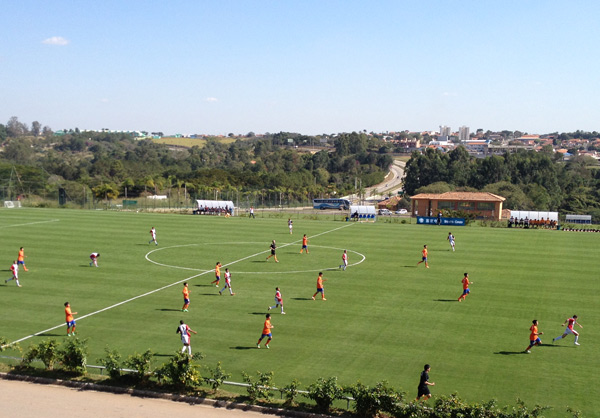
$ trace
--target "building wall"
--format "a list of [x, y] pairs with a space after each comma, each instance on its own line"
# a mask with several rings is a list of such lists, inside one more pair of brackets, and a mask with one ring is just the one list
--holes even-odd
[[436, 216], [440, 210], [451, 210], [455, 211], [460, 210], [467, 212], [477, 212], [482, 218], [500, 220], [502, 212], [502, 202], [494, 202], [462, 201], [444, 201], [421, 199], [413, 199], [412, 204], [412, 212], [414, 216]]

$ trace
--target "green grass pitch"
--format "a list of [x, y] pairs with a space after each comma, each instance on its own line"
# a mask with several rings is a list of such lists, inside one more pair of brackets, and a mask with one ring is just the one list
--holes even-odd
[[[256, 219], [115, 212], [27, 209], [0, 209], [0, 267], [7, 279], [19, 247], [25, 247], [29, 272], [20, 271], [22, 288], [0, 281], [0, 303], [3, 313], [0, 334], [13, 342], [48, 329], [21, 342], [24, 347], [49, 337], [63, 340], [65, 332], [63, 305], [68, 299], [76, 315], [78, 336], [89, 339], [89, 364], [98, 364], [106, 346], [118, 350], [123, 356], [152, 349], [157, 366], [182, 346], [175, 330], [181, 318], [199, 333], [192, 336], [192, 350], [206, 355], [202, 363], [213, 368], [218, 360], [235, 381], [242, 381], [241, 372], [274, 371], [274, 384], [284, 386], [296, 377], [305, 386], [322, 377], [337, 376], [342, 384], [387, 382], [414, 397], [422, 365], [430, 363], [433, 396], [455, 392], [471, 402], [497, 398], [501, 404], [513, 404], [518, 396], [531, 405], [538, 403], [554, 406], [548, 416], [564, 416], [567, 404], [591, 416], [600, 409], [600, 400], [592, 394], [598, 386], [600, 365], [597, 325], [599, 321], [600, 259], [596, 256], [600, 234], [539, 230], [519, 230], [472, 227], [454, 228], [405, 224], [362, 224], [294, 218], [294, 235], [289, 235], [286, 219]], [[270, 349], [255, 349], [268, 305], [272, 305], [276, 285], [282, 289], [286, 315], [271, 310], [274, 336]], [[230, 269], [235, 296], [221, 295], [211, 282], [217, 260]], [[552, 338], [562, 333], [562, 321], [576, 313], [582, 325], [579, 348], [574, 346], [572, 336], [551, 346]], [[544, 346], [533, 348], [531, 355], [524, 354], [532, 319], [538, 319]], [[319, 270], [324, 272], [327, 301], [311, 300]], [[463, 273], [468, 272], [473, 283], [467, 301], [458, 304]], [[192, 302], [188, 313], [182, 313], [182, 282], [188, 279]], [[277, 240], [279, 262], [265, 261], [271, 239]], [[423, 244], [428, 244], [430, 269], [417, 265]], [[344, 272], [338, 269], [343, 249], [349, 249], [350, 267]], [[310, 254], [299, 254], [303, 233], [308, 234]], [[88, 267], [90, 252], [100, 252], [99, 268]], [[450, 230], [456, 237], [456, 252], [451, 252], [446, 238]], [[151, 226], [156, 227], [159, 246], [149, 245]]]

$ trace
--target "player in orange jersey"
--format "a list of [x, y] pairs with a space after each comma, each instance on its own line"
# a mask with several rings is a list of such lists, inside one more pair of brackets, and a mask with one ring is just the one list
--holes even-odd
[[183, 306], [181, 310], [183, 312], [188, 312], [188, 308], [190, 304], [190, 298], [189, 294], [190, 294], [187, 282], [184, 282], [183, 285], [183, 291], [182, 291], [184, 302]]
[[22, 247], [20, 247], [20, 249], [18, 253], [17, 263], [20, 265], [22, 265], [25, 272], [29, 271], [28, 270], [25, 264], [24, 258], [26, 257], [24, 253], [24, 248]]
[[271, 324], [270, 320], [271, 316], [270, 314], [266, 314], [266, 319], [263, 326], [263, 330], [261, 336], [258, 341], [257, 344], [257, 348], [260, 348], [260, 344], [263, 339], [263, 338], [267, 337], [268, 338], [265, 346], [268, 350], [269, 344], [272, 339], [272, 334], [271, 329], [274, 328]]
[[466, 297], [470, 292], [469, 285], [473, 283], [469, 281], [468, 273], [464, 273], [464, 276], [462, 280], [463, 288], [463, 292], [461, 296], [459, 296], [458, 301], [461, 302], [461, 301], [466, 299]]
[[424, 245], [424, 247], [422, 251], [422, 260], [418, 263], [416, 264], [418, 265], [424, 262], [427, 269], [428, 267], [429, 269], [428, 262], [428, 254], [427, 245]]
[[215, 272], [215, 280], [211, 282], [211, 284], [215, 284], [216, 287], [219, 287], [220, 277], [220, 269], [222, 266], [220, 262], [218, 262], [216, 263]]
[[302, 240], [302, 247], [300, 253], [302, 254], [305, 249], [306, 251], [307, 255], [309, 252], [307, 247], [308, 241], [307, 235], [305, 234], [304, 233]]
[[324, 289], [323, 282], [327, 280], [323, 278], [323, 273], [321, 272], [320, 271], [317, 280], [317, 290], [313, 296], [312, 295], [312, 300], [314, 300], [318, 293], [321, 293], [321, 296], [322, 300], [326, 300], [325, 296], [324, 295]]
[[540, 340], [539, 335], [543, 335], [543, 332], [539, 332], [538, 329], [538, 321], [534, 319], [532, 322], [532, 326], [530, 328], [530, 341], [529, 345], [526, 349], [525, 352], [529, 354], [531, 352], [530, 350], [533, 346], [538, 345], [538, 346], [542, 345], [541, 338]]
[[70, 304], [68, 301], [64, 303], [65, 309], [66, 320], [67, 328], [67, 336], [75, 335], [76, 323], [74, 319], [73, 315], [77, 315], [77, 312], [72, 312], [71, 309]]

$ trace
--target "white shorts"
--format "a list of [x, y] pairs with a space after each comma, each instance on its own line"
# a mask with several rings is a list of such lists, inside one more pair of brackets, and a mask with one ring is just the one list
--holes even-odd
[[575, 335], [576, 333], [577, 332], [567, 327], [565, 330], [565, 334], [571, 334]]
[[281, 300], [280, 302], [277, 298], [274, 298], [276, 305], [281, 305], [283, 304]]
[[182, 334], [181, 337], [182, 343], [185, 345], [189, 345], [190, 339], [190, 337], [186, 334]]

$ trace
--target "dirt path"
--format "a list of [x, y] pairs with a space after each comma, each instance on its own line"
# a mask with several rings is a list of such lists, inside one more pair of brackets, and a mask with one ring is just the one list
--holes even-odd
[[253, 418], [273, 416], [257, 412], [223, 408], [200, 404], [190, 404], [161, 399], [144, 398], [121, 394], [116, 394], [86, 390], [62, 386], [41, 384], [10, 380], [0, 379], [0, 416], [4, 417], [27, 418], [54, 418], [75, 417], [98, 418], [114, 417], [133, 418], [197, 417], [210, 418]]

